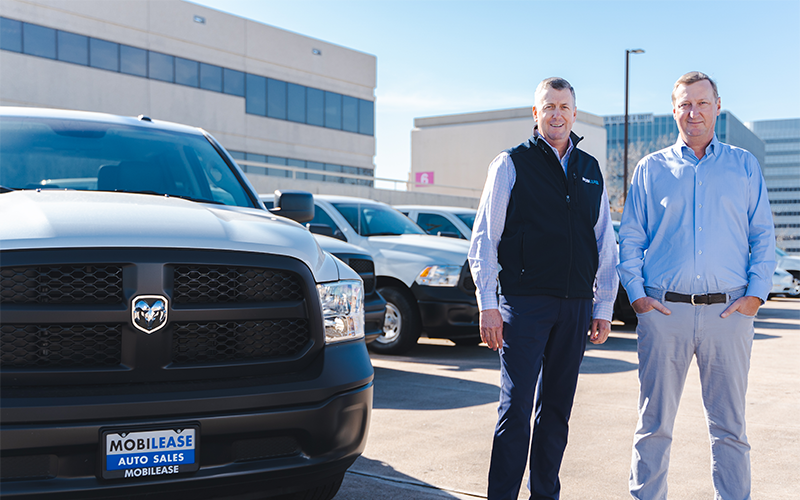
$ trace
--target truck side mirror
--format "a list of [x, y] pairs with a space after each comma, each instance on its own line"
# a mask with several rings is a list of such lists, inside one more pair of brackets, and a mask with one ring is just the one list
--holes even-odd
[[300, 223], [308, 222], [314, 218], [315, 210], [313, 196], [310, 192], [300, 191], [287, 191], [275, 190], [274, 207], [270, 211], [275, 214], [294, 220]]

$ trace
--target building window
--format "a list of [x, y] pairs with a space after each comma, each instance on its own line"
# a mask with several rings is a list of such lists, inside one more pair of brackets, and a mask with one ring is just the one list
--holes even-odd
[[168, 82], [174, 82], [174, 57], [169, 55], [151, 51], [149, 51], [149, 69], [148, 73], [150, 78]]
[[58, 59], [62, 61], [78, 64], [86, 66], [89, 64], [89, 38], [84, 36], [62, 31], [57, 31], [58, 55]]
[[217, 92], [222, 92], [223, 88], [223, 71], [221, 67], [202, 63], [201, 62], [199, 67], [200, 75], [200, 88]]
[[[254, 154], [250, 153], [246, 153], [246, 160], [255, 162], [266, 163], [267, 158], [266, 155]], [[250, 166], [246, 166], [245, 172], [254, 173], [264, 175], [268, 175], [268, 170], [266, 167]]]
[[256, 75], [246, 74], [245, 96], [246, 102], [246, 113], [266, 116], [266, 85], [267, 79]]
[[0, 18], [0, 49], [17, 52], [22, 52], [22, 24], [21, 22], [5, 18]]
[[350, 132], [358, 132], [358, 100], [359, 99], [347, 96], [342, 96], [342, 130]]
[[287, 87], [287, 119], [291, 121], [302, 123], [306, 123], [306, 87], [288, 82]]
[[286, 120], [287, 116], [287, 87], [286, 82], [269, 78], [267, 81], [267, 115], [268, 117]]
[[353, 97], [221, 67], [175, 56], [5, 18], [0, 16], [0, 49], [28, 54], [101, 69], [243, 97], [247, 113], [350, 132], [374, 136], [374, 102]]
[[223, 70], [223, 92], [227, 94], [243, 97], [245, 96], [245, 73], [238, 71], [225, 68]]
[[340, 129], [342, 128], [342, 96], [336, 93], [325, 91], [325, 122], [324, 126], [327, 128]]
[[56, 30], [40, 26], [27, 23], [22, 23], [23, 41], [22, 47], [25, 53], [31, 55], [53, 59], [56, 59]]
[[94, 38], [90, 38], [89, 43], [90, 52], [89, 57], [90, 66], [115, 72], [119, 71], [119, 44]]
[[175, 83], [192, 87], [199, 87], [199, 64], [198, 62], [178, 57], [175, 57]]
[[307, 94], [307, 123], [311, 125], [324, 126], [325, 122], [324, 96], [324, 92], [320, 90], [312, 88], [307, 88], [306, 94]]
[[359, 99], [359, 128], [358, 132], [361, 134], [370, 135], [370, 136], [374, 135], [374, 102]]
[[125, 45], [120, 45], [120, 72], [131, 75], [143, 77], [148, 77], [148, 51], [141, 49]]

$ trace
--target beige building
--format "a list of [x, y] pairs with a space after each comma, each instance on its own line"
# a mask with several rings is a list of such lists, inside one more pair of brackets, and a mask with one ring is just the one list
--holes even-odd
[[[531, 107], [483, 112], [420, 118], [416, 118], [411, 136], [412, 159], [409, 190], [454, 195], [479, 197], [486, 178], [488, 166], [497, 154], [528, 139], [531, 135], [534, 124]], [[606, 152], [606, 133], [603, 118], [589, 113], [579, 111], [573, 130], [577, 135], [583, 137], [579, 147], [595, 157], [605, 174]]]
[[329, 172], [374, 177], [374, 92], [376, 85], [376, 57], [257, 22], [177, 0], [1, 0], [0, 9], [2, 36], [0, 43], [0, 105], [51, 107], [105, 112], [124, 115], [138, 115], [204, 127], [240, 160], [323, 172], [316, 174], [242, 163], [256, 187], [278, 177], [296, 177], [322, 183], [333, 182], [369, 187], [374, 182], [367, 178], [339, 177]]

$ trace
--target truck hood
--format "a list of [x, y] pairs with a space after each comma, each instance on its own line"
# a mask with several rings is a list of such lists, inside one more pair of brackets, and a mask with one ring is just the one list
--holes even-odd
[[367, 244], [375, 262], [375, 271], [377, 275], [399, 277], [408, 287], [412, 284], [421, 271], [428, 265], [451, 265], [462, 266], [466, 261], [469, 248], [469, 243], [465, 240], [421, 234], [404, 234], [395, 236], [372, 236], [367, 238]]
[[68, 248], [138, 247], [181, 248], [240, 251], [282, 255], [301, 260], [310, 268], [318, 282], [338, 280], [337, 264], [329, 255], [322, 251], [310, 233], [296, 223], [262, 210], [200, 203], [173, 197], [123, 193], [76, 191], [27, 191], [0, 193], [0, 250]]

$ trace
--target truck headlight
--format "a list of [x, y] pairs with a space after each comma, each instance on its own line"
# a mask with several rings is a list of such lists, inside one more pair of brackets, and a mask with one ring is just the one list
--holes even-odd
[[420, 285], [440, 287], [454, 287], [458, 284], [461, 272], [461, 266], [434, 266], [425, 267], [415, 280], [416, 283]]
[[361, 281], [353, 280], [343, 280], [337, 282], [317, 284], [317, 288], [321, 303], [323, 313], [326, 344], [342, 341], [364, 338], [364, 321], [365, 316], [363, 287]]

